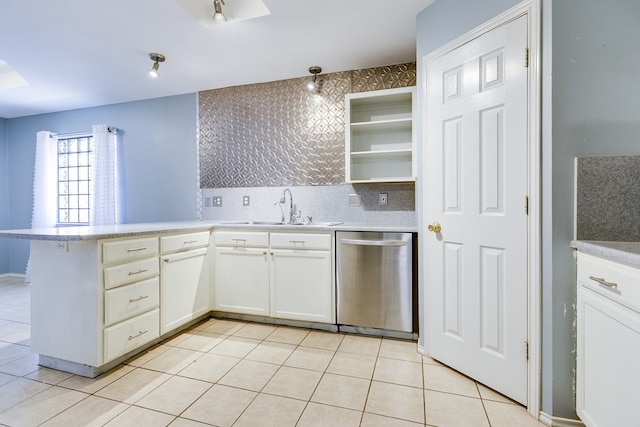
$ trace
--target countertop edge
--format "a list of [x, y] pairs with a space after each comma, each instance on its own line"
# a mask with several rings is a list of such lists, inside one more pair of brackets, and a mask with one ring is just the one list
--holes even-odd
[[640, 268], [640, 242], [595, 241], [589, 241], [573, 240], [570, 246], [583, 253], [602, 257], [612, 261], [622, 263], [634, 267]]
[[210, 223], [193, 221], [195, 222], [174, 222], [127, 224], [123, 224], [104, 226], [84, 226], [52, 228], [32, 229], [0, 230], [0, 237], [33, 240], [58, 241], [69, 241], [96, 240], [123, 237], [131, 237], [159, 233], [168, 233], [186, 231], [208, 230], [212, 227]]
[[334, 225], [299, 225], [249, 224], [219, 221], [194, 221], [190, 222], [170, 222], [127, 224], [122, 224], [103, 226], [79, 226], [52, 228], [28, 229], [0, 230], [0, 238], [8, 238], [28, 240], [59, 241], [70, 241], [93, 240], [138, 236], [159, 233], [166, 233], [212, 229], [228, 229], [276, 231], [332, 232], [337, 231], [361, 231], [384, 232], [409, 232], [414, 233], [418, 231], [416, 226], [395, 226], [380, 224], [342, 223]]

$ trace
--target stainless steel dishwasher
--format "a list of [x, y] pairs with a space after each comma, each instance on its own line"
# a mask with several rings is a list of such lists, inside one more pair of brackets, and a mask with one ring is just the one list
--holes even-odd
[[347, 232], [338, 231], [336, 235], [337, 249], [337, 321], [339, 325], [407, 332], [417, 332], [417, 321], [416, 291], [414, 268], [413, 237], [411, 233]]

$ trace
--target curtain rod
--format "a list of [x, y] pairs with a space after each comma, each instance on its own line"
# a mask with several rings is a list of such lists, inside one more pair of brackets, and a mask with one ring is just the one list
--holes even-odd
[[[51, 136], [56, 136], [61, 139], [70, 139], [80, 137], [85, 137], [93, 134], [93, 132], [91, 131], [85, 131], [83, 132], [78, 132], [63, 134], [59, 134], [54, 132], [50, 132]], [[119, 130], [115, 127], [109, 126], [107, 129], [109, 133], [116, 134]]]

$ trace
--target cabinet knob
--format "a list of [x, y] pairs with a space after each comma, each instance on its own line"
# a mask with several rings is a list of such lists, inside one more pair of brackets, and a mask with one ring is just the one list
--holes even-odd
[[441, 226], [438, 222], [434, 222], [428, 226], [428, 231], [436, 233], [440, 233], [441, 231]]

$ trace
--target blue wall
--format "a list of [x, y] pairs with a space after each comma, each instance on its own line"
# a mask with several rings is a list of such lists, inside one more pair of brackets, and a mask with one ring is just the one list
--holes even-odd
[[[91, 130], [92, 124], [105, 124], [119, 128], [118, 137], [122, 155], [124, 175], [124, 222], [130, 223], [197, 219], [197, 199], [199, 192], [197, 170], [197, 94], [183, 95], [69, 111], [10, 119], [6, 121], [9, 164], [8, 173], [10, 207], [8, 228], [29, 228], [31, 220], [33, 175], [36, 133], [41, 130], [47, 130], [62, 134]], [[29, 252], [27, 241], [10, 239], [9, 272], [24, 273]]]
[[616, 0], [612, 2], [597, 0], [544, 0], [543, 6], [551, 15], [551, 28], [546, 28], [551, 45], [545, 52], [544, 78], [552, 87], [542, 96], [551, 104], [547, 113], [550, 117], [544, 127], [550, 129], [550, 134], [543, 139], [543, 203], [546, 207], [543, 218], [543, 333], [545, 346], [543, 356], [543, 389], [551, 397], [543, 400], [543, 409], [548, 413], [563, 417], [570, 417], [574, 414], [575, 350], [576, 270], [573, 250], [568, 246], [574, 235], [574, 157], [640, 154], [640, 118], [638, 72], [640, 68], [638, 21], [640, 17], [640, 2], [636, 0]]
[[[7, 120], [3, 118], [0, 118], [0, 229], [4, 229], [8, 228], [9, 203], [8, 192], [9, 187], [8, 182], [8, 165], [7, 158], [8, 152], [6, 132], [7, 132]], [[8, 240], [0, 238], [0, 274], [7, 273], [9, 272]]]

